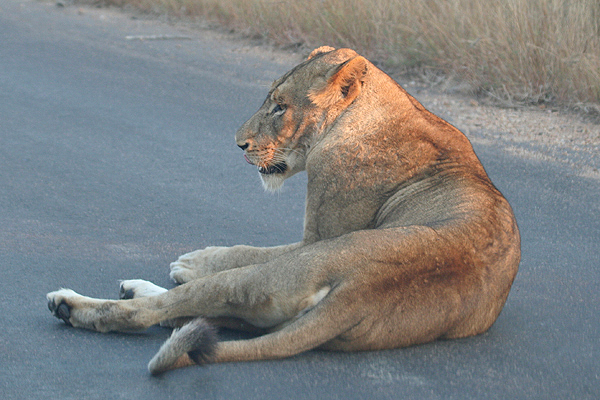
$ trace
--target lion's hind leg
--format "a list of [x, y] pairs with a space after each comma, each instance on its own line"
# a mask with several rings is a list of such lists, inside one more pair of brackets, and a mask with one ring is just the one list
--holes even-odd
[[354, 310], [349, 310], [333, 312], [332, 302], [336, 301], [334, 296], [328, 296], [315, 307], [281, 329], [252, 339], [217, 342], [211, 342], [215, 337], [202, 318], [195, 319], [181, 329], [174, 332], [172, 336], [162, 345], [159, 351], [149, 363], [148, 368], [151, 374], [156, 375], [169, 370], [189, 366], [210, 363], [267, 360], [290, 357], [319, 347], [358, 325], [362, 320]]
[[120, 281], [119, 290], [119, 299], [130, 299], [142, 297], [147, 297], [159, 295], [163, 293], [168, 291], [168, 289], [156, 285], [151, 282], [145, 280], [137, 279], [130, 280], [126, 280]]
[[[145, 297], [157, 296], [168, 291], [168, 289], [159, 286], [149, 281], [138, 279], [133, 279], [131, 280], [124, 280], [120, 282], [119, 289], [119, 298], [123, 300]], [[179, 318], [165, 320], [160, 322], [160, 327], [171, 328], [180, 328], [192, 319], [188, 317], [181, 317]]]

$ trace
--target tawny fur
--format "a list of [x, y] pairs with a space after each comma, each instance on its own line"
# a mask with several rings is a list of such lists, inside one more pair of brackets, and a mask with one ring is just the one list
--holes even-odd
[[308, 174], [304, 236], [300, 243], [266, 248], [246, 246], [211, 247], [183, 255], [171, 265], [171, 278], [181, 285], [168, 291], [140, 281], [123, 282], [122, 291], [128, 300], [96, 300], [65, 289], [48, 294], [48, 304], [54, 315], [73, 326], [104, 332], [142, 329], [164, 321], [182, 322], [194, 317], [204, 317], [215, 324], [259, 333], [254, 339], [220, 342], [214, 346], [205, 324], [198, 319], [174, 333], [150, 364], [151, 373], [194, 364], [194, 360], [204, 362], [245, 361], [286, 357], [315, 348], [345, 351], [372, 350], [403, 347], [442, 338], [456, 338], [479, 334], [490, 328], [502, 310], [521, 261], [519, 231], [510, 205], [489, 179], [466, 137], [449, 123], [432, 114], [382, 71], [352, 50], [323, 47], [313, 51], [308, 59], [274, 82], [263, 105], [236, 133], [236, 143], [243, 149], [247, 160], [256, 166], [266, 188], [276, 190], [287, 178], [303, 170]]

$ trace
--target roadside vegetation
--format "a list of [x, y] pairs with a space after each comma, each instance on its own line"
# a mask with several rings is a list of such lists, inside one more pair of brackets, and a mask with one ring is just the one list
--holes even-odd
[[143, 11], [204, 18], [253, 37], [264, 38], [280, 46], [316, 47], [322, 44], [350, 47], [378, 63], [386, 69], [415, 74], [434, 80], [440, 77], [476, 94], [490, 96], [510, 104], [533, 104], [556, 103], [582, 109], [600, 110], [600, 0], [294, 0], [107, 0], [112, 4], [133, 6]]

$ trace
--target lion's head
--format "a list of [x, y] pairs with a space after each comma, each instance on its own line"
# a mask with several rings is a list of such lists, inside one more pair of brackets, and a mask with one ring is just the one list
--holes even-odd
[[256, 165], [266, 190], [277, 190], [285, 179], [305, 169], [306, 158], [315, 139], [354, 101], [361, 91], [363, 80], [367, 72], [367, 60], [348, 49], [335, 50], [330, 47], [324, 46], [313, 51], [307, 60], [274, 82], [262, 107], [237, 131], [236, 138], [237, 145], [244, 150], [247, 162]]

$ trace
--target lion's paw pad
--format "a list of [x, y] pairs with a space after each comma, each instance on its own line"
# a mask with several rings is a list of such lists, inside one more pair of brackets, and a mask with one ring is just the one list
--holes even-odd
[[146, 297], [155, 296], [163, 293], [168, 290], [152, 283], [151, 282], [139, 279], [134, 279], [132, 280], [124, 280], [120, 282], [119, 293], [119, 299], [130, 299], [142, 297]]
[[77, 295], [74, 291], [66, 289], [61, 289], [61, 290], [53, 292], [47, 294], [48, 307], [51, 312], [53, 316], [64, 321], [68, 325], [72, 325], [70, 321], [71, 315], [71, 307], [68, 302], [68, 299]]

